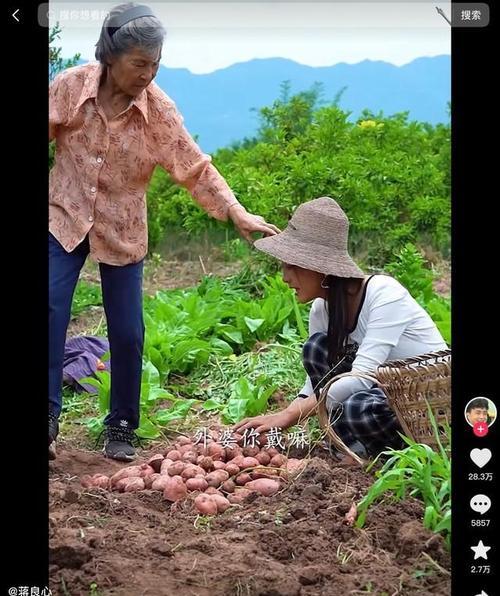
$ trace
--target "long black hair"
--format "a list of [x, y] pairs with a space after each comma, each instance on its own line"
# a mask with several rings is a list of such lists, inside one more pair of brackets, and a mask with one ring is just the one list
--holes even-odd
[[327, 333], [328, 347], [328, 362], [330, 366], [336, 363], [341, 355], [347, 343], [347, 339], [350, 331], [348, 317], [348, 287], [352, 279], [348, 278], [334, 277], [336, 276], [325, 276], [324, 285], [328, 287], [327, 293], [328, 329]]

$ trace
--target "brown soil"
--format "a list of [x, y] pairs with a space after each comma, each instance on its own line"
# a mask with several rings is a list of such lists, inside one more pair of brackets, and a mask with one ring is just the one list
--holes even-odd
[[[450, 595], [450, 559], [442, 538], [422, 528], [422, 504], [410, 499], [396, 503], [387, 500], [371, 508], [364, 529], [348, 527], [343, 519], [353, 500], [359, 500], [373, 482], [373, 477], [362, 470], [336, 461], [320, 451], [310, 461], [306, 470], [282, 492], [270, 498], [259, 497], [243, 506], [235, 506], [216, 518], [199, 518], [188, 501], [178, 508], [163, 500], [161, 493], [149, 491], [125, 494], [82, 488], [79, 477], [99, 472], [110, 474], [124, 465], [105, 459], [99, 452], [81, 449], [90, 445], [87, 435], [80, 441], [74, 428], [70, 440], [58, 447], [58, 459], [50, 464], [49, 493], [50, 573], [52, 593], [56, 596], [168, 596], [176, 594], [200, 596], [343, 596], [358, 594], [389, 596]], [[160, 289], [194, 286], [204, 274], [200, 262], [162, 261], [160, 266], [146, 269], [144, 291], [151, 294]], [[102, 307], [92, 307], [70, 323], [69, 335], [92, 332], [102, 321]], [[206, 261], [203, 265], [206, 272], [224, 276], [237, 272], [239, 265]], [[438, 291], [449, 294], [449, 279], [445, 277]], [[92, 270], [82, 277], [98, 283], [98, 273]], [[161, 450], [158, 443], [140, 458]]]
[[380, 596], [450, 594], [450, 559], [441, 537], [430, 533], [422, 527], [422, 505], [411, 499], [398, 503], [384, 502], [371, 508], [364, 529], [348, 527], [343, 520], [352, 502], [358, 499], [373, 481], [372, 477], [361, 469], [337, 462], [322, 452], [311, 459], [306, 469], [280, 493], [270, 498], [258, 497], [243, 506], [235, 506], [216, 518], [199, 518], [193, 510], [191, 500], [175, 507], [163, 499], [160, 492], [112, 493], [99, 489], [82, 489], [79, 479], [83, 474], [112, 473], [124, 465], [105, 459], [100, 453], [78, 450], [63, 444], [56, 461], [50, 463], [50, 565], [51, 587], [53, 595], [116, 595], [125, 596], [182, 594], [200, 596], [288, 596], [374, 594]]

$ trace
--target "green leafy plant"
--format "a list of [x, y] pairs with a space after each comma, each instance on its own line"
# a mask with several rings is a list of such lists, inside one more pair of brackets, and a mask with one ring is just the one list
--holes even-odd
[[98, 306], [102, 305], [102, 294], [100, 286], [96, 284], [92, 284], [81, 280], [77, 285], [73, 299], [71, 311], [72, 317], [75, 317], [79, 315], [85, 310], [91, 306]]
[[[160, 426], [164, 426], [173, 420], [177, 420], [184, 417], [197, 400], [180, 400], [160, 386], [160, 376], [158, 371], [151, 362], [146, 362], [143, 367], [141, 383], [140, 408], [140, 425], [137, 431], [138, 436], [147, 439], [153, 439], [160, 436]], [[100, 416], [88, 419], [86, 423], [90, 431], [95, 435], [102, 430], [104, 419], [109, 412], [110, 402], [111, 376], [108, 371], [96, 371], [95, 377], [86, 377], [79, 381], [95, 388]], [[161, 404], [167, 402], [171, 404], [170, 408], [157, 409]]]
[[258, 376], [253, 383], [245, 377], [240, 377], [233, 385], [229, 399], [224, 405], [213, 398], [208, 400], [203, 404], [204, 409], [209, 410], [215, 409], [220, 411], [223, 421], [227, 424], [232, 424], [237, 422], [246, 417], [258, 415], [266, 411], [268, 404], [268, 400], [277, 388], [277, 385], [270, 385], [268, 379], [264, 376]]
[[[283, 228], [298, 205], [317, 196], [331, 196], [338, 201], [350, 219], [350, 251], [370, 266], [381, 267], [408, 242], [428, 244], [445, 256], [449, 255], [451, 214], [450, 205], [450, 126], [446, 124], [431, 125], [409, 120], [407, 112], [387, 116], [366, 111], [354, 122], [350, 113], [339, 108], [339, 98], [325, 98], [318, 87], [292, 95], [289, 86], [284, 85], [280, 97], [269, 106], [262, 107], [258, 112], [261, 126], [255, 138], [217, 151], [213, 157], [214, 163], [224, 176], [240, 201], [249, 210]], [[206, 214], [190, 199], [186, 191], [176, 186], [160, 168], [154, 175], [148, 199], [151, 208], [149, 218], [155, 222], [150, 228], [156, 242], [167, 229], [184, 228], [193, 234], [207, 229]]]
[[[376, 474], [377, 479], [359, 504], [357, 526], [363, 528], [369, 506], [388, 492], [398, 501], [409, 496], [418, 498], [423, 501], [425, 509], [423, 522], [425, 527], [436, 533], [442, 533], [449, 547], [451, 536], [451, 476], [450, 443], [446, 449], [441, 442], [441, 436], [431, 409], [428, 406], [428, 414], [430, 418], [438, 448], [437, 452], [427, 445], [414, 442], [407, 437], [403, 437], [407, 447], [401, 450], [392, 450], [385, 451], [368, 466], [368, 470], [373, 467], [381, 455], [389, 457], [382, 467]], [[450, 428], [446, 427], [445, 431], [447, 438], [451, 440]]]
[[195, 289], [158, 292], [155, 297], [145, 300], [146, 341], [145, 348], [145, 358], [153, 363], [159, 371], [162, 383], [173, 373], [187, 375], [197, 368], [206, 365], [211, 355], [223, 356], [248, 351], [257, 343], [271, 340], [299, 322], [302, 335], [306, 336], [305, 320], [307, 316], [306, 308], [298, 306], [293, 293], [283, 281], [280, 274], [253, 281], [253, 295], [237, 285], [239, 281], [230, 282], [208, 277]]
[[446, 342], [450, 345], [451, 341], [451, 302], [449, 298], [444, 298], [436, 294], [433, 289], [434, 272], [426, 266], [425, 259], [417, 248], [413, 244], [409, 243], [398, 252], [394, 261], [386, 265], [384, 269], [399, 281], [431, 316]]

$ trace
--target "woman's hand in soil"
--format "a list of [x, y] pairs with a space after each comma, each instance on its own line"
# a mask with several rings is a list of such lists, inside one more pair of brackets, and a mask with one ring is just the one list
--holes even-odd
[[263, 415], [250, 418], [246, 418], [239, 422], [234, 427], [234, 431], [241, 433], [247, 429], [254, 428], [258, 434], [268, 431], [272, 428], [278, 428], [285, 429], [294, 424], [289, 412], [285, 410], [273, 414]]

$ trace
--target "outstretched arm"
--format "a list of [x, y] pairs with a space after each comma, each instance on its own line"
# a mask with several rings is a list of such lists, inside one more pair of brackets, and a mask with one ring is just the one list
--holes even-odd
[[163, 115], [162, 127], [158, 130], [157, 139], [159, 154], [159, 163], [171, 176], [174, 181], [188, 190], [192, 196], [205, 211], [215, 218], [224, 221], [230, 218], [241, 235], [250, 242], [252, 232], [260, 232], [266, 235], [274, 235], [280, 231], [277, 227], [266, 222], [264, 218], [247, 212], [245, 208], [239, 203], [224, 178], [218, 171], [211, 162], [211, 157], [203, 152], [185, 128], [182, 116], [173, 105], [166, 106], [166, 111]]
[[241, 236], [251, 243], [252, 239], [251, 234], [255, 232], [260, 232], [267, 236], [271, 236], [280, 232], [279, 228], [265, 221], [263, 217], [251, 214], [239, 203], [236, 203], [229, 207], [228, 214]]
[[249, 428], [253, 428], [259, 433], [265, 432], [275, 427], [285, 429], [306, 420], [314, 411], [317, 405], [317, 399], [314, 394], [306, 398], [297, 397], [288, 407], [281, 411], [274, 413], [244, 419], [235, 425], [234, 432], [242, 432]]

